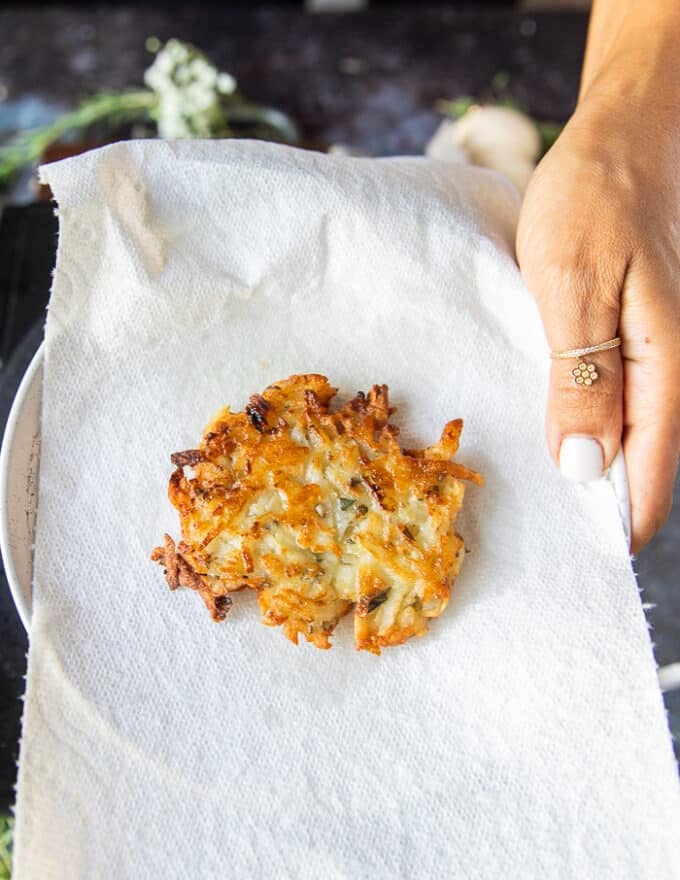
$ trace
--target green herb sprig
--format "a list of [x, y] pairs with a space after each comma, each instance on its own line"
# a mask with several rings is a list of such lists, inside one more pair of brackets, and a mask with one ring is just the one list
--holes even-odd
[[85, 100], [74, 110], [67, 113], [47, 126], [27, 130], [16, 134], [0, 147], [0, 185], [6, 184], [23, 166], [38, 161], [48, 147], [67, 135], [83, 131], [95, 124], [105, 122], [111, 129], [127, 123], [150, 118], [149, 114], [157, 100], [152, 92], [140, 90], [117, 93], [104, 93]]
[[12, 853], [13, 841], [14, 819], [10, 816], [4, 815], [0, 817], [0, 880], [11, 880], [12, 866]]
[[50, 146], [68, 136], [86, 133], [93, 125], [103, 125], [110, 131], [132, 123], [150, 123], [160, 136], [169, 139], [247, 136], [252, 138], [297, 143], [299, 134], [293, 122], [281, 112], [249, 102], [238, 90], [236, 80], [229, 74], [218, 70], [198, 48], [173, 38], [163, 45], [155, 38], [148, 38], [145, 45], [156, 57], [144, 75], [146, 88], [98, 94], [82, 101], [78, 107], [46, 126], [17, 133], [0, 146], [0, 186], [6, 185], [17, 172], [27, 165], [37, 163]]

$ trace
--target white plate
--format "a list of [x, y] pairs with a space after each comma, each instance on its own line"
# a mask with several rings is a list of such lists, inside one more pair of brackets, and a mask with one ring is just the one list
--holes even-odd
[[19, 615], [27, 630], [30, 622], [32, 601], [32, 575], [34, 536], [38, 494], [38, 476], [40, 453], [40, 416], [43, 369], [43, 345], [41, 345], [31, 361], [18, 389], [7, 421], [0, 454], [0, 547], [8, 583]]

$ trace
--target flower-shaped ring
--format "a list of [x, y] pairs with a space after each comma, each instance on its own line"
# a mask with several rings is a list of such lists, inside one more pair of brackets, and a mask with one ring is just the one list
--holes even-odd
[[592, 363], [580, 362], [576, 368], [572, 370], [572, 374], [577, 385], [591, 386], [599, 377], [599, 375], [596, 370], [596, 366]]

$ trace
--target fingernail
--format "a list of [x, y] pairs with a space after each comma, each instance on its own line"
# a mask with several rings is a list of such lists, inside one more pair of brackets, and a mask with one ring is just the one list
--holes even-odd
[[564, 437], [561, 444], [559, 456], [559, 465], [560, 471], [565, 478], [578, 482], [588, 482], [601, 478], [603, 474], [603, 452], [600, 443], [591, 436], [579, 434], [572, 434]]

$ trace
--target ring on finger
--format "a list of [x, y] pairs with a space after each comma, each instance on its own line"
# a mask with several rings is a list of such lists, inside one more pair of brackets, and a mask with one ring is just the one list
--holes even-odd
[[552, 351], [550, 354], [551, 359], [555, 360], [568, 359], [579, 359], [578, 365], [571, 371], [575, 384], [588, 387], [598, 380], [599, 376], [596, 364], [580, 359], [587, 355], [598, 352], [609, 350], [617, 347], [621, 345], [621, 338], [617, 337], [598, 344], [577, 349], [568, 350], [560, 352]]

